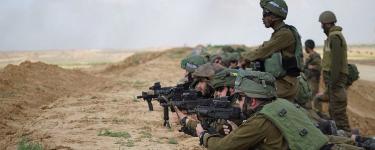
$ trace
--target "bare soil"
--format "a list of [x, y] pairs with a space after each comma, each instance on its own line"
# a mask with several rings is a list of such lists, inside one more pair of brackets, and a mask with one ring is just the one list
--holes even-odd
[[[203, 148], [198, 145], [198, 139], [179, 132], [176, 123], [172, 123], [172, 129], [167, 129], [162, 126], [162, 109], [157, 102], [153, 102], [155, 111], [148, 111], [147, 104], [142, 100], [134, 98], [155, 82], [160, 81], [163, 86], [173, 86], [183, 76], [184, 72], [180, 67], [180, 60], [189, 53], [190, 48], [177, 48], [172, 50], [139, 54], [134, 55], [123, 61], [103, 69], [93, 68], [83, 70], [68, 70], [55, 65], [51, 65], [40, 62], [25, 62], [18, 65], [9, 65], [0, 71], [0, 138], [0, 149], [16, 149], [17, 142], [23, 137], [42, 144], [45, 149], [57, 149], [61, 150], [80, 149], [90, 150], [95, 149], [132, 149], [136, 150], [145, 149], [184, 149], [199, 150]], [[375, 84], [369, 81], [359, 80], [348, 90], [349, 102], [348, 110], [352, 127], [359, 127], [362, 133], [369, 135], [375, 135], [375, 107]], [[127, 132], [131, 137], [121, 137], [99, 136], [100, 131], [109, 130], [113, 132]]]

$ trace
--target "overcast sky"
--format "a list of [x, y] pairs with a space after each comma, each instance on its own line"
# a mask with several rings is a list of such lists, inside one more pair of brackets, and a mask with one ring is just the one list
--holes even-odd
[[[173, 46], [204, 44], [237, 44], [258, 45], [269, 38], [273, 30], [264, 28], [261, 19], [262, 10], [259, 6], [259, 0], [0, 0], [0, 50], [33, 50], [56, 49], [119, 48], [124, 48], [128, 49]], [[375, 15], [372, 11], [375, 4], [375, 0], [286, 0], [289, 6], [289, 13], [286, 23], [296, 26], [304, 40], [308, 38], [315, 40], [318, 44], [322, 44], [325, 37], [318, 21], [318, 16], [322, 11], [331, 10], [338, 15], [338, 25], [342, 25], [348, 44], [375, 44]]]

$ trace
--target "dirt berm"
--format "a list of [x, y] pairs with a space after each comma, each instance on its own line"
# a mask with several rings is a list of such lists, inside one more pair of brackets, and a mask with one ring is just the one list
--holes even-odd
[[96, 82], [100, 82], [100, 78], [89, 75], [78, 70], [69, 70], [63, 69], [55, 65], [51, 65], [40, 62], [34, 62], [26, 61], [18, 65], [7, 65], [0, 73], [0, 138], [0, 149], [9, 142], [14, 142], [14, 139], [29, 133], [24, 133], [22, 129], [26, 123], [31, 121], [40, 114], [42, 110], [47, 108], [49, 104], [61, 97], [67, 97], [81, 95], [83, 94], [91, 88], [95, 87]]
[[[10, 65], [3, 69], [0, 74], [0, 138], [0, 149], [16, 149], [18, 141], [23, 138], [42, 144], [45, 149], [82, 149], [86, 150], [101, 149], [131, 150], [150, 149], [162, 149], [166, 150], [179, 149], [202, 149], [198, 144], [198, 139], [180, 133], [176, 124], [172, 122], [172, 129], [167, 129], [162, 126], [162, 109], [157, 102], [153, 102], [155, 111], [148, 111], [147, 104], [142, 100], [134, 98], [155, 82], [160, 81], [163, 86], [173, 86], [183, 76], [184, 72], [180, 67], [180, 60], [190, 52], [191, 48], [177, 48], [169, 51], [136, 54], [123, 61], [99, 71], [92, 71], [66, 70], [54, 65], [50, 65], [39, 62], [35, 63], [25, 62], [18, 66]], [[362, 133], [375, 135], [375, 126], [375, 101], [375, 86], [373, 82], [360, 80], [348, 89], [349, 103], [348, 109], [351, 123], [353, 127], [359, 127]], [[172, 121], [176, 116], [170, 115]]]

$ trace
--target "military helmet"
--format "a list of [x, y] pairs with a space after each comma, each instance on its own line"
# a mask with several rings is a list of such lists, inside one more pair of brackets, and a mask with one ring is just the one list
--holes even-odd
[[216, 73], [210, 81], [210, 83], [213, 87], [215, 89], [221, 87], [226, 87], [224, 86], [233, 87], [235, 86], [235, 82], [238, 72], [238, 70], [234, 69], [225, 69], [221, 71], [217, 73]]
[[319, 22], [324, 23], [336, 23], [337, 21], [335, 14], [331, 11], [324, 11], [324, 13], [323, 11], [319, 17]]
[[283, 18], [284, 19], [286, 19], [288, 12], [288, 7], [284, 0], [261, 0], [260, 3], [260, 5], [263, 9], [268, 11], [274, 14]]
[[256, 98], [265, 99], [277, 97], [276, 92], [275, 84], [276, 80], [272, 74], [265, 72], [254, 71], [246, 70], [239, 70], [235, 83], [235, 93], [245, 94], [247, 96], [252, 98]]
[[225, 68], [217, 64], [210, 63], [206, 63], [206, 64], [199, 66], [192, 74], [194, 78], [206, 78], [211, 79], [215, 74], [216, 73], [221, 71]]
[[202, 56], [198, 55], [192, 55], [185, 58], [186, 59], [181, 60], [181, 68], [186, 70], [191, 73], [200, 66], [206, 63], [206, 59]]

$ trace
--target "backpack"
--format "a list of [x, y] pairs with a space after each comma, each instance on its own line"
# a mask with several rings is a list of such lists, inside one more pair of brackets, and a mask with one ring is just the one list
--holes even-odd
[[359, 79], [359, 72], [357, 66], [354, 64], [348, 64], [348, 79], [346, 85], [347, 86], [353, 85], [352, 84], [353, 82]]

